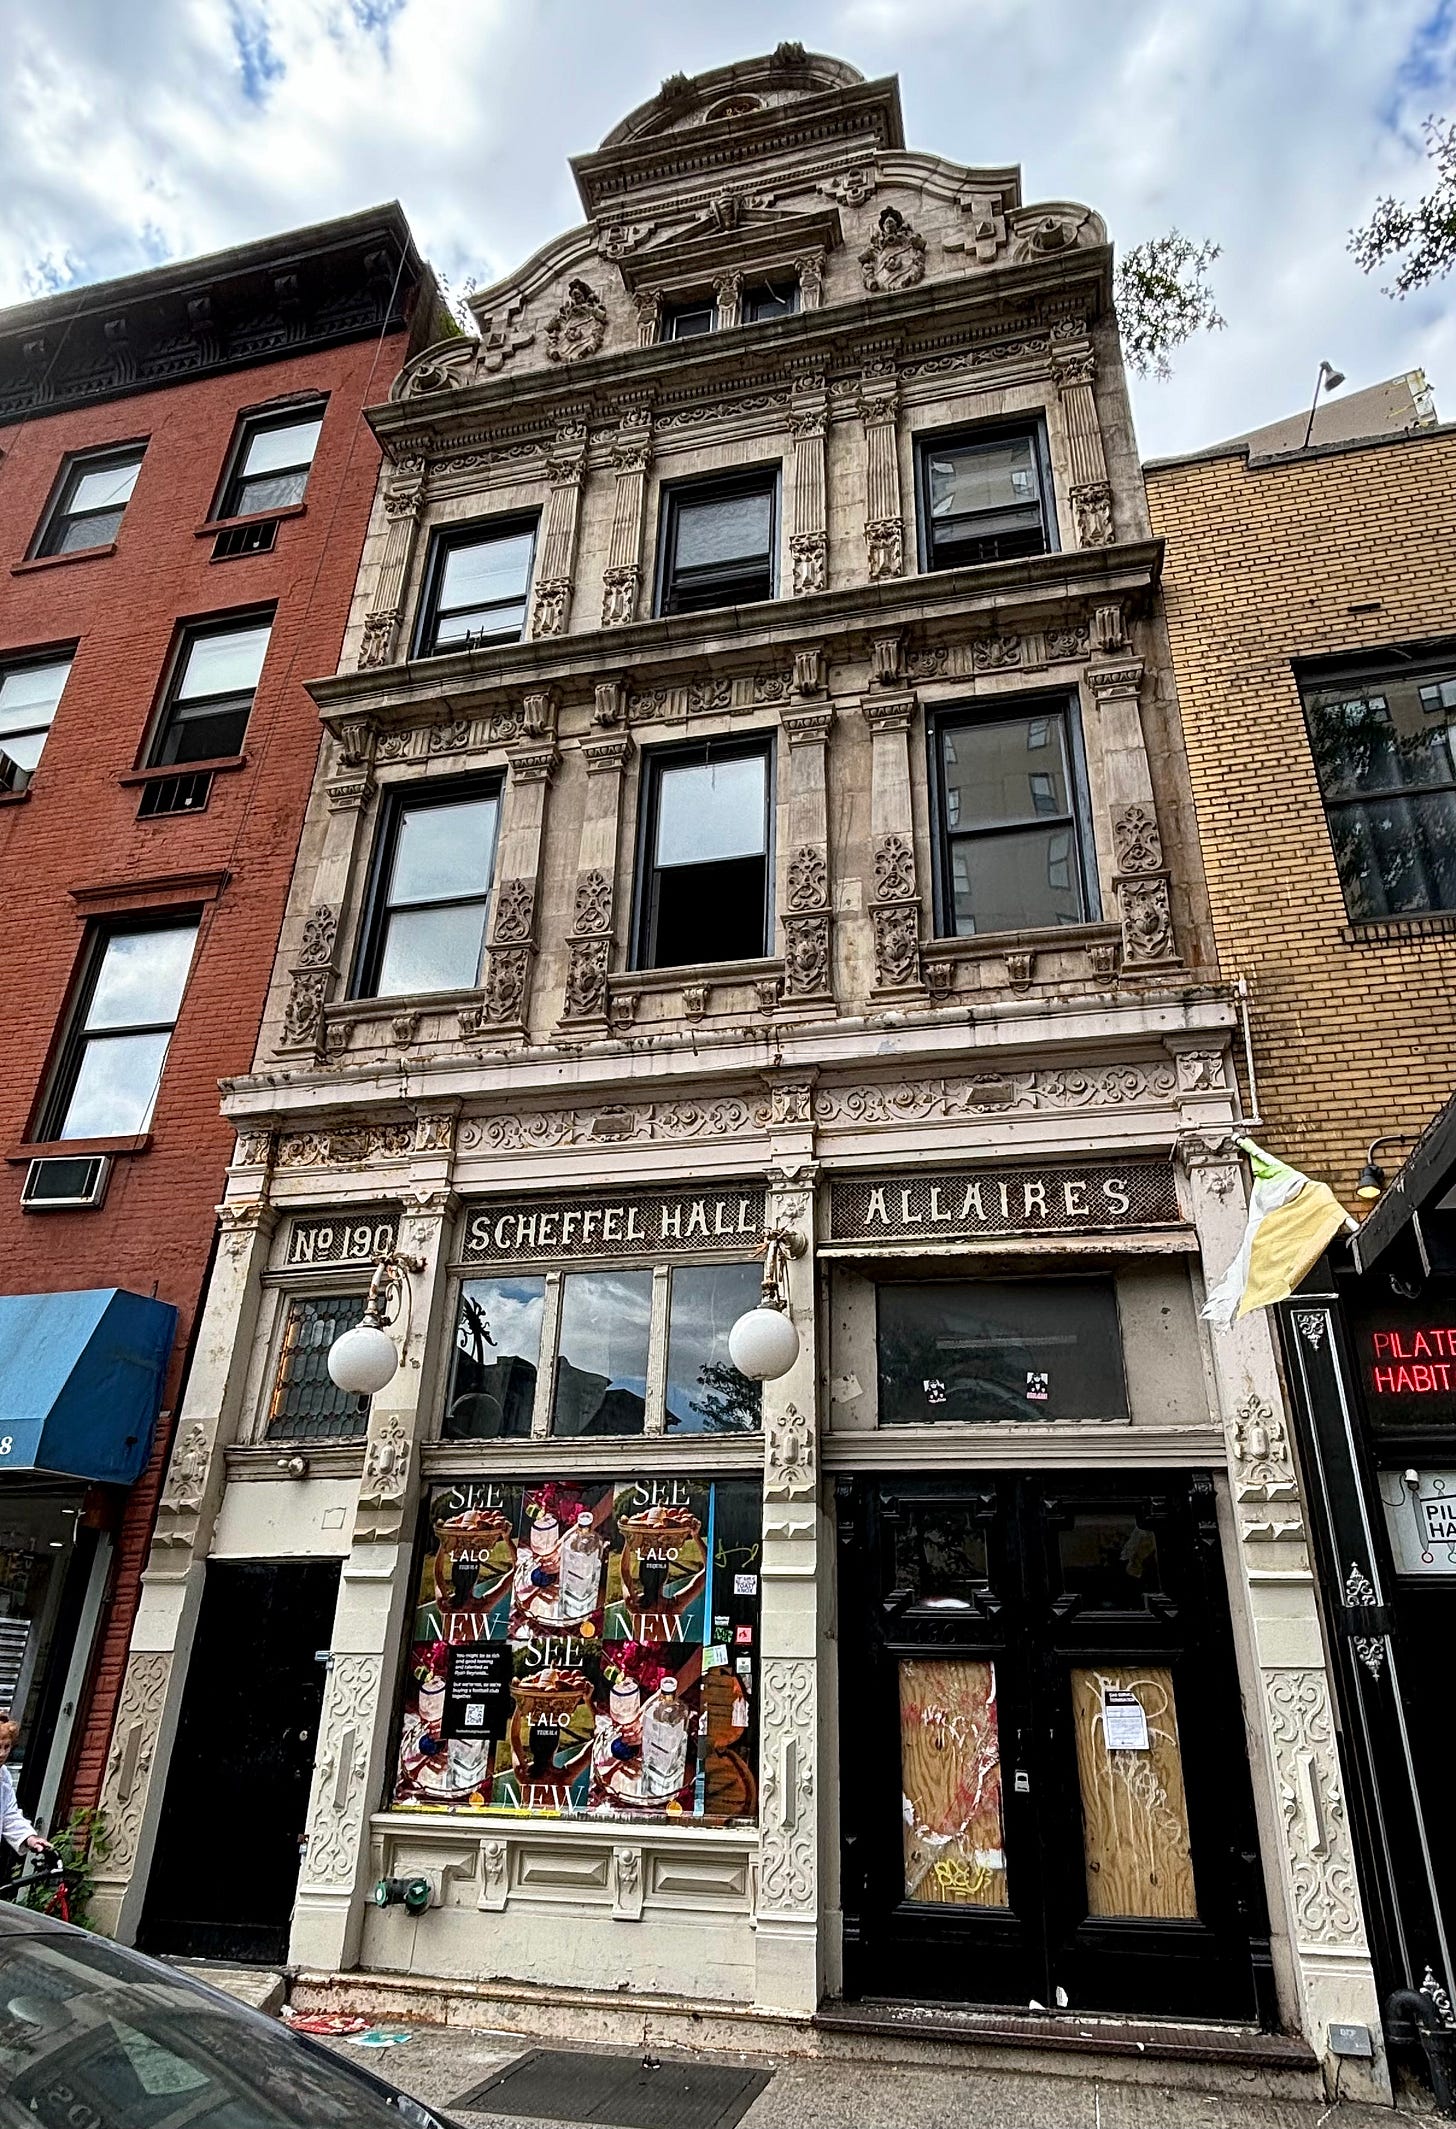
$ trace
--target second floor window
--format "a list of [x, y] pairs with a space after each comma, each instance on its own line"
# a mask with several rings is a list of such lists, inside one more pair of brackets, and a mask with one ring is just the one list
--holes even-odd
[[937, 930], [941, 935], [962, 936], [1051, 928], [1088, 921], [1091, 903], [1076, 735], [1067, 709], [1055, 706], [1016, 715], [945, 716], [936, 723], [933, 741], [940, 874]]
[[1040, 429], [922, 438], [916, 450], [923, 568], [935, 570], [994, 562], [1043, 553], [1054, 544], [1050, 481]]
[[1456, 910], [1456, 655], [1372, 670], [1369, 666], [1301, 681], [1308, 728], [1338, 872], [1348, 913], [1355, 920]]
[[770, 924], [769, 800], [771, 752], [767, 744], [727, 747], [712, 745], [647, 760], [638, 966], [657, 969], [762, 958], [769, 952]]
[[664, 489], [657, 611], [666, 614], [707, 610], [772, 599], [775, 594], [777, 472], [770, 469]]
[[257, 617], [242, 623], [230, 622], [189, 627], [183, 634], [172, 678], [151, 749], [151, 767], [232, 758], [240, 753], [270, 635], [271, 620]]
[[196, 917], [179, 920], [104, 927], [94, 937], [40, 1134], [44, 1139], [69, 1140], [139, 1135], [147, 1130], [189, 971], [198, 928]]
[[[25, 779], [37, 765], [71, 667], [71, 653], [44, 659], [0, 666], [0, 752]], [[0, 790], [17, 781], [0, 761]]]
[[499, 810], [498, 791], [480, 786], [464, 789], [459, 786], [399, 798], [385, 818], [380, 861], [361, 971], [359, 995], [384, 997], [472, 989], [480, 982]]
[[508, 523], [437, 535], [429, 566], [425, 599], [416, 655], [430, 655], [481, 643], [517, 641], [524, 634], [535, 541], [535, 522], [515, 520]]
[[285, 413], [247, 417], [242, 423], [217, 514], [220, 518], [250, 515], [291, 507], [303, 501], [323, 419], [322, 407], [292, 409]]
[[126, 506], [133, 492], [145, 450], [138, 445], [112, 452], [87, 454], [68, 462], [35, 551], [40, 556], [71, 554], [111, 545], [116, 540]]

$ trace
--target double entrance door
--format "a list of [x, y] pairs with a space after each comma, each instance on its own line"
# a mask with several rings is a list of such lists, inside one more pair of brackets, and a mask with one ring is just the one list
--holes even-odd
[[1237, 1690], [1211, 1479], [1197, 1472], [861, 1477], [838, 1486], [842, 1887], [847, 1996], [1273, 2021], [1272, 1984], [1242, 1716]]

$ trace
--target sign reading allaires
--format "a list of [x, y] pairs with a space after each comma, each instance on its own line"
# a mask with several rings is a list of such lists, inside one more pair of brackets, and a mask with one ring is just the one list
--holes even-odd
[[1371, 1364], [1369, 1370], [1370, 1389], [1378, 1396], [1417, 1395], [1456, 1391], [1456, 1327], [1428, 1326], [1419, 1328], [1385, 1329], [1370, 1331]]

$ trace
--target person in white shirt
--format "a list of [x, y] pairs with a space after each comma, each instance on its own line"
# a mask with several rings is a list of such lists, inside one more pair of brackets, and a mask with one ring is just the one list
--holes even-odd
[[38, 1834], [18, 1805], [13, 1778], [7, 1763], [19, 1734], [19, 1725], [7, 1718], [0, 1721], [0, 1837], [18, 1851], [28, 1850], [42, 1854], [51, 1852], [51, 1844]]

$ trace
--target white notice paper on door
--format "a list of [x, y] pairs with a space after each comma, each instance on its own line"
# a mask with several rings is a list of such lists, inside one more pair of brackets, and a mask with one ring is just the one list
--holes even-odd
[[1123, 1750], [1143, 1752], [1150, 1749], [1147, 1716], [1133, 1691], [1104, 1687], [1102, 1698], [1105, 1747], [1109, 1751]]

